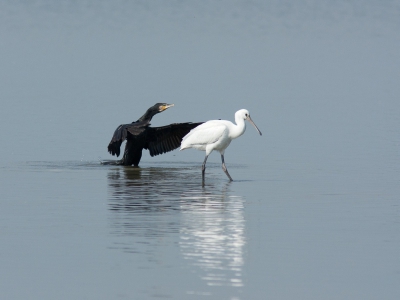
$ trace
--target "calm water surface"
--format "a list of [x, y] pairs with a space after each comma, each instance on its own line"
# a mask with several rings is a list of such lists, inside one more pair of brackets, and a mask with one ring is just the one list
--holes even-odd
[[141, 168], [101, 166], [96, 162], [29, 162], [3, 166], [1, 174], [2, 192], [1, 226], [2, 230], [2, 255], [1, 290], [6, 299], [41, 298], [91, 298], [106, 299], [115, 298], [144, 299], [148, 298], [197, 299], [201, 297], [216, 299], [262, 299], [264, 294], [276, 298], [293, 296], [294, 289], [304, 297], [314, 298], [327, 296], [374, 298], [380, 295], [392, 296], [398, 294], [399, 205], [396, 187], [373, 176], [358, 174], [357, 181], [363, 181], [362, 188], [356, 183], [347, 183], [354, 176], [335, 171], [320, 170], [294, 165], [282, 167], [280, 162], [272, 163], [267, 170], [264, 166], [230, 164], [230, 174], [238, 180], [229, 183], [218, 163], [210, 163], [207, 169], [207, 185], [201, 188], [200, 163], [154, 163], [144, 161]]
[[[400, 299], [400, 51], [399, 4], [395, 1], [244, 1], [159, 2], [137, 1], [1, 1], [0, 9], [0, 299], [364, 299]], [[176, 151], [153, 158], [144, 153], [140, 169], [100, 165], [99, 160], [111, 158], [105, 148], [118, 124], [134, 121], [156, 102], [174, 103], [175, 107], [153, 118], [153, 127], [171, 123], [220, 119], [233, 120], [235, 110], [246, 108], [262, 132], [261, 138], [250, 125], [242, 137], [232, 142], [225, 154], [226, 164], [234, 181], [229, 183], [221, 168], [219, 154], [211, 154], [207, 164], [205, 188], [201, 187], [201, 165], [205, 154], [194, 150]]]

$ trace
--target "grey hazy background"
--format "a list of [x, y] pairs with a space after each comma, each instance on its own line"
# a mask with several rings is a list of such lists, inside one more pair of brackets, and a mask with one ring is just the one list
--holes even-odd
[[[0, 0], [0, 191], [0, 298], [9, 299], [202, 299], [400, 299], [400, 247], [400, 1], [362, 1], [45, 1], [10, 1]], [[175, 122], [233, 119], [235, 110], [247, 108], [263, 134], [261, 138], [252, 127], [226, 150], [226, 163], [235, 182], [227, 184], [216, 153], [210, 156], [205, 190], [198, 185], [199, 167], [205, 154], [194, 150], [170, 153], [152, 158], [144, 152], [140, 171], [99, 166], [98, 159], [111, 159], [106, 147], [116, 126], [136, 120], [150, 106], [157, 102], [175, 103], [174, 107], [155, 117], [152, 123], [155, 127]]]
[[[246, 107], [266, 136], [260, 140], [253, 134], [244, 135], [242, 144], [251, 143], [276, 158], [274, 151], [294, 159], [323, 159], [340, 151], [353, 154], [352, 158], [365, 157], [373, 146], [395, 151], [394, 141], [387, 140], [388, 131], [399, 122], [399, 2], [395, 1], [275, 1], [167, 1], [1, 1], [1, 51], [1, 122], [3, 146], [0, 151], [3, 160], [71, 160], [107, 158], [106, 146], [116, 125], [136, 120], [151, 104], [160, 101], [176, 103], [176, 107], [154, 118], [153, 125], [162, 125], [170, 122], [206, 120], [220, 118], [233, 120], [234, 111]], [[261, 150], [248, 148], [246, 153], [252, 156]], [[234, 158], [241, 161], [248, 161], [241, 155]], [[181, 153], [180, 160], [192, 154]]]

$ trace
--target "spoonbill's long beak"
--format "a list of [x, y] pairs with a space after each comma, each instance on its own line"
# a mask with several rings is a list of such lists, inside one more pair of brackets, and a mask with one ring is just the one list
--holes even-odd
[[256, 125], [250, 117], [249, 115], [247, 118], [247, 119], [256, 129], [261, 136], [262, 134], [261, 132]]

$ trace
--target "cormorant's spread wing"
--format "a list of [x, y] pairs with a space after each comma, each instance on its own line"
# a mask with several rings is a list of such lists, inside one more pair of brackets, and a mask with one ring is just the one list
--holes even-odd
[[128, 138], [128, 134], [130, 134], [134, 136], [136, 136], [142, 133], [146, 128], [149, 124], [148, 122], [134, 122], [136, 123], [127, 124], [123, 124], [117, 127], [110, 142], [108, 146], [108, 150], [110, 154], [115, 155], [118, 157], [120, 153], [120, 147], [123, 141], [124, 141]]
[[176, 123], [165, 126], [159, 127], [148, 127], [147, 129], [148, 131], [146, 143], [144, 148], [149, 150], [151, 156], [155, 156], [161, 154], [171, 151], [177, 148], [181, 145], [182, 138], [192, 129], [203, 123], [201, 122], [199, 123]]

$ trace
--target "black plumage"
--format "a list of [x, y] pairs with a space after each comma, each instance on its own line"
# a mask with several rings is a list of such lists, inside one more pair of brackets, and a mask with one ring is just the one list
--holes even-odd
[[117, 127], [111, 140], [108, 146], [109, 153], [118, 157], [120, 154], [120, 149], [122, 142], [126, 140], [126, 144], [123, 157], [121, 160], [104, 162], [105, 164], [126, 165], [131, 165], [138, 166], [141, 158], [143, 149], [149, 150], [151, 156], [159, 155], [173, 150], [179, 147], [182, 139], [189, 131], [203, 123], [193, 123], [189, 122], [185, 123], [175, 123], [160, 127], [150, 127], [150, 122], [153, 116], [173, 106], [173, 104], [158, 103], [148, 109], [144, 115], [135, 122], [128, 124], [123, 124]]

